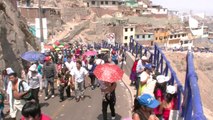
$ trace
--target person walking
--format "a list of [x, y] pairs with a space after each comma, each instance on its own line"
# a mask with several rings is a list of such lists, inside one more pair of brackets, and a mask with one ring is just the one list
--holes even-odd
[[[7, 93], [9, 97], [10, 111], [10, 115], [12, 119], [12, 120], [16, 120], [16, 117], [18, 110], [21, 111], [25, 103], [25, 100], [23, 99], [25, 95], [26, 95], [30, 92], [30, 88], [26, 82], [21, 82], [23, 81], [19, 78], [18, 78], [16, 73], [14, 72], [9, 74], [9, 80], [10, 80], [8, 84]], [[23, 87], [18, 87], [22, 84]]]
[[48, 87], [50, 84], [51, 90], [50, 88], [51, 92], [51, 97], [54, 98], [54, 78], [58, 77], [57, 76], [57, 73], [55, 64], [51, 62], [53, 61], [51, 59], [49, 56], [45, 58], [45, 62], [43, 68], [43, 77], [45, 80], [45, 100], [47, 100], [49, 96], [48, 95]]
[[112, 120], [115, 120], [116, 116], [115, 111], [116, 98], [115, 94], [115, 90], [117, 85], [116, 83], [112, 83], [100, 81], [100, 87], [103, 97], [102, 102], [102, 106], [103, 120], [107, 120], [107, 110], [109, 104], [110, 107]]
[[74, 83], [75, 87], [75, 91], [76, 101], [78, 102], [80, 101], [80, 97], [81, 97], [83, 101], [84, 97], [84, 87], [85, 77], [88, 73], [88, 72], [83, 66], [82, 68], [82, 63], [79, 59], [77, 62], [76, 60], [76, 66], [72, 71], [71, 73], [72, 77], [72, 82]]
[[70, 85], [69, 85], [71, 77], [70, 73], [67, 68], [62, 68], [62, 70], [60, 72], [58, 76], [59, 78], [59, 89], [60, 101], [58, 102], [63, 102], [65, 98], [64, 97], [64, 90], [66, 90], [66, 92], [67, 98], [71, 97], [70, 90]]
[[32, 97], [35, 101], [39, 103], [39, 98], [38, 94], [39, 94], [40, 85], [41, 77], [37, 70], [37, 66], [38, 65], [34, 64], [29, 68], [29, 71], [27, 75], [27, 81], [28, 83], [31, 88]]
[[93, 72], [94, 72], [94, 70], [96, 66], [95, 62], [95, 58], [93, 57], [91, 57], [89, 61], [89, 63], [87, 67], [87, 68], [89, 72], [89, 76], [91, 80], [91, 89], [94, 90], [96, 86], [96, 78]]

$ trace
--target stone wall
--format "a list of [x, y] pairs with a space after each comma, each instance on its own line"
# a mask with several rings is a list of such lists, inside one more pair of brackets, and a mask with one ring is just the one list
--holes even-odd
[[62, 11], [62, 20], [65, 22], [67, 22], [75, 20], [79, 20], [83, 19], [91, 13], [85, 8], [84, 7], [80, 8], [76, 7], [78, 8], [64, 8]]
[[29, 32], [28, 27], [26, 23], [26, 21], [20, 14], [13, 6], [10, 1], [6, 0], [0, 0], [0, 47], [0, 68], [1, 70], [6, 68], [7, 67], [12, 67], [20, 76], [21, 70], [25, 64], [22, 64], [23, 62], [20, 57], [21, 54], [29, 50], [36, 49], [38, 48], [37, 44], [35, 41], [35, 39], [31, 33]]
[[87, 20], [78, 25], [74, 26], [73, 30], [69, 33], [68, 37], [62, 40], [64, 42], [69, 42], [71, 40], [82, 31], [85, 29], [89, 28], [89, 24], [90, 22], [91, 21]]

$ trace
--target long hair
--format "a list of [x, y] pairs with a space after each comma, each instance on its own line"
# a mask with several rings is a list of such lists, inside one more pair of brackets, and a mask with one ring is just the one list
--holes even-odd
[[134, 99], [134, 104], [132, 112], [134, 112], [139, 109], [141, 108], [141, 104], [140, 106], [138, 99], [137, 101], [137, 98]]

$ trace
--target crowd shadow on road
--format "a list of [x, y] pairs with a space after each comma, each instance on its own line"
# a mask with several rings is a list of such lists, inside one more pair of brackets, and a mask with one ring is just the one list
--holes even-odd
[[[114, 120], [121, 120], [122, 117], [120, 115], [116, 114], [116, 119]], [[103, 114], [101, 114], [96, 118], [99, 120], [103, 120]], [[111, 113], [108, 113], [107, 115], [109, 120], [111, 117]]]
[[40, 104], [41, 109], [43, 107], [48, 107], [49, 105], [49, 103], [45, 102], [41, 103]]

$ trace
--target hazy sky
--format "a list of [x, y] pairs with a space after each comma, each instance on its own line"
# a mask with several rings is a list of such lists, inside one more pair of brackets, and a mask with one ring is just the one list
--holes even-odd
[[204, 13], [213, 15], [213, 0], [150, 0], [155, 4], [159, 4], [167, 8], [177, 10], [183, 11], [187, 11], [191, 10], [199, 12], [206, 12]]

